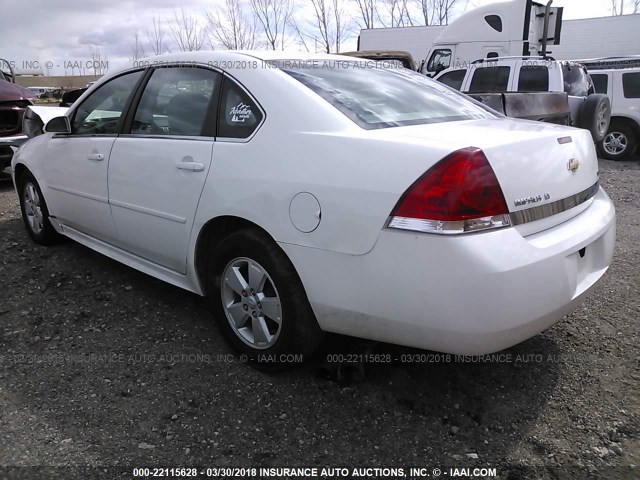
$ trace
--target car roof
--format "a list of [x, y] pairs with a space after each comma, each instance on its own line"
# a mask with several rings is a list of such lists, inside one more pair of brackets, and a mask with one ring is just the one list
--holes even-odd
[[313, 53], [288, 50], [283, 51], [263, 50], [213, 50], [209, 51], [183, 52], [166, 54], [140, 59], [129, 63], [124, 69], [147, 65], [162, 65], [162, 63], [172, 63], [185, 62], [206, 63], [217, 60], [250, 60], [251, 58], [264, 61], [285, 60], [329, 60], [344, 61], [345, 57], [341, 55], [321, 53]]

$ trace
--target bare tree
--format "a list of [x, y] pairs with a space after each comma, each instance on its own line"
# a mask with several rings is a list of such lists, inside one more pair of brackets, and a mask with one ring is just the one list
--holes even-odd
[[[93, 74], [96, 76], [103, 75], [108, 67], [108, 60], [106, 54], [103, 55], [101, 51], [97, 48], [94, 48], [92, 55], [92, 60]], [[74, 71], [72, 66], [72, 76]]]
[[416, 0], [423, 17], [425, 25], [448, 25], [452, 18], [453, 8], [459, 4], [459, 0]]
[[625, 7], [628, 3], [629, 9], [626, 13], [640, 13], [640, 0], [629, 0], [631, 1], [623, 0], [611, 0], [611, 10], [612, 16], [617, 16], [625, 14]]
[[346, 36], [348, 32], [348, 27], [349, 21], [344, 18], [344, 12], [340, 6], [339, 8], [340, 0], [332, 0], [333, 4], [334, 35], [335, 43], [334, 41], [335, 54], [340, 52], [342, 42]]
[[611, 6], [612, 16], [624, 15], [624, 6], [625, 0], [611, 0], [612, 8]]
[[360, 15], [361, 19], [357, 20], [361, 28], [370, 29], [374, 28], [376, 23], [376, 19], [379, 16], [378, 11], [378, 0], [354, 0], [358, 8]]
[[180, 13], [174, 11], [174, 19], [170, 26], [173, 37], [178, 47], [182, 52], [189, 51], [200, 51], [204, 45], [207, 33], [206, 26], [203, 26], [197, 17], [185, 13], [184, 8], [181, 8]]
[[413, 26], [414, 22], [409, 11], [407, 0], [383, 0], [382, 7], [378, 11], [378, 17], [382, 25], [386, 27], [394, 27]]
[[241, 0], [226, 0], [224, 8], [216, 7], [215, 11], [205, 13], [209, 23], [211, 34], [213, 40], [212, 45], [215, 43], [231, 50], [250, 50], [254, 48], [256, 44], [256, 23], [255, 18], [249, 18], [244, 10]]
[[258, 23], [265, 36], [268, 48], [273, 50], [280, 49], [284, 49], [286, 41], [286, 30], [290, 22], [293, 7], [292, 0], [250, 0], [251, 6]]
[[130, 60], [135, 61], [146, 56], [144, 48], [140, 40], [138, 32], [136, 32], [134, 38], [134, 42], [131, 48], [131, 55]]
[[314, 40], [314, 37], [310, 35], [301, 29], [294, 17], [292, 16], [289, 23], [290, 28], [292, 28], [295, 33], [296, 40], [299, 45], [304, 48], [307, 52], [311, 51], [307, 43], [307, 42]]
[[165, 53], [169, 51], [168, 47], [164, 41], [165, 33], [163, 28], [162, 23], [160, 18], [154, 17], [152, 20], [152, 29], [147, 28], [146, 32], [146, 36], [152, 51], [155, 55], [159, 55]]

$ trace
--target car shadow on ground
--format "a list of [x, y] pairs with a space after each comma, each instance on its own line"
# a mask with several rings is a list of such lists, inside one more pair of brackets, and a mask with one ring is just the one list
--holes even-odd
[[[0, 419], [0, 427], [9, 441], [21, 442], [22, 430], [15, 422], [27, 422], [39, 447], [21, 455], [3, 447], [1, 456], [17, 464], [113, 464], [116, 458], [123, 464], [206, 464], [215, 460], [216, 465], [421, 464], [426, 461], [460, 465], [474, 464], [473, 453], [484, 463], [504, 461], [551, 398], [560, 377], [557, 346], [548, 336], [540, 335], [506, 351], [492, 361], [447, 357], [424, 351], [330, 335], [313, 361], [276, 375], [256, 371], [233, 356], [214, 325], [204, 299], [147, 276], [68, 240], [48, 249], [31, 244], [19, 219], [0, 221], [0, 306], [0, 350], [6, 354], [0, 368], [0, 381], [8, 394], [0, 397], [2, 411], [11, 412]], [[393, 361], [364, 362], [361, 368], [336, 362], [336, 355], [363, 354], [390, 355]], [[528, 438], [531, 448], [542, 456], [549, 448]]]
[[3, 171], [0, 171], [0, 193], [9, 189], [13, 189], [13, 185], [11, 176], [8, 169]]

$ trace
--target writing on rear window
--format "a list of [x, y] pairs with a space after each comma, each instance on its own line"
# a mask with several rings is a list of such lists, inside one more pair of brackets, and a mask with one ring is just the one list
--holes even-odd
[[235, 123], [243, 123], [250, 118], [252, 114], [250, 106], [243, 103], [241, 103], [231, 109], [229, 113], [231, 116], [231, 121]]

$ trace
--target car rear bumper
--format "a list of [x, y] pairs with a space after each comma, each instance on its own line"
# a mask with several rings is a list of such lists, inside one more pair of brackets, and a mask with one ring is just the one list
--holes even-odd
[[474, 355], [490, 353], [512, 346], [535, 335], [554, 324], [578, 305], [607, 270], [612, 260], [616, 235], [614, 205], [601, 188], [586, 209], [571, 219], [539, 233], [524, 237], [513, 227], [492, 232], [451, 237], [389, 230], [384, 230], [370, 253], [360, 256], [346, 255], [285, 244], [281, 245], [298, 270], [322, 330], [404, 345], [457, 354]]

